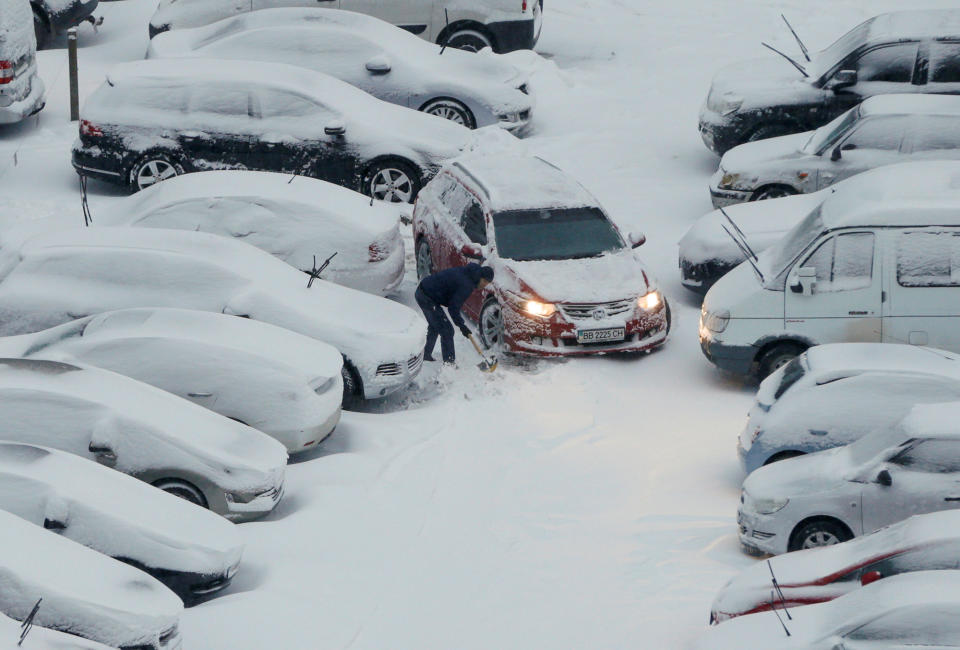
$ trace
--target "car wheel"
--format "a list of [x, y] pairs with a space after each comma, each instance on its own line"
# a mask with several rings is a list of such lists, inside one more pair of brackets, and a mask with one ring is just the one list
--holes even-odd
[[672, 325], [672, 314], [670, 306], [668, 301], [664, 298], [665, 315], [666, 325], [666, 334], [669, 335]]
[[796, 195], [798, 192], [792, 187], [784, 185], [770, 185], [761, 188], [752, 194], [751, 201], [756, 201], [773, 199]]
[[476, 128], [476, 122], [474, 117], [470, 110], [460, 102], [450, 99], [438, 99], [429, 102], [420, 109], [422, 112], [442, 118], [472, 129]]
[[46, 44], [50, 36], [49, 23], [37, 7], [33, 7], [33, 20], [36, 38], [36, 46], [38, 50], [43, 48]]
[[803, 452], [794, 450], [786, 451], [775, 454], [767, 459], [763, 464], [767, 465], [792, 458], [807, 455]]
[[496, 300], [489, 300], [483, 307], [480, 314], [479, 325], [479, 335], [482, 343], [488, 349], [494, 349], [502, 347], [503, 343], [503, 333], [504, 329], [503, 316], [501, 307]]
[[416, 268], [418, 281], [433, 273], [432, 252], [429, 244], [424, 237], [418, 241], [416, 248]]
[[852, 536], [845, 526], [835, 521], [823, 519], [810, 522], [797, 529], [791, 539], [790, 551], [828, 546], [848, 541]]
[[359, 398], [359, 388], [360, 384], [355, 372], [347, 360], [345, 359], [341, 370], [341, 374], [343, 381], [343, 387], [342, 408], [346, 409], [352, 407]]
[[139, 191], [175, 176], [182, 175], [184, 171], [183, 167], [168, 156], [163, 154], [153, 154], [143, 158], [131, 169], [130, 180], [134, 191]]
[[804, 347], [795, 343], [782, 343], [774, 346], [764, 352], [760, 358], [758, 365], [758, 377], [761, 381], [784, 365], [785, 365], [804, 351]]
[[400, 160], [390, 159], [375, 163], [369, 168], [364, 176], [363, 192], [375, 199], [393, 203], [411, 203], [416, 197], [420, 189], [420, 176], [412, 165]]
[[477, 52], [487, 47], [493, 48], [493, 44], [490, 38], [484, 33], [476, 29], [461, 29], [452, 33], [447, 39], [445, 44], [446, 46], [467, 51]]
[[767, 124], [761, 126], [754, 131], [747, 140], [749, 142], [773, 138], [799, 132], [800, 131], [786, 124]]
[[161, 479], [153, 483], [154, 486], [166, 492], [206, 509], [208, 508], [208, 503], [202, 492], [195, 486], [188, 482], [178, 479]]

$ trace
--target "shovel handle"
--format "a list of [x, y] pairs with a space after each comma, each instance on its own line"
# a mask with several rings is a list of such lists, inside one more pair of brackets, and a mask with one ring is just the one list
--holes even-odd
[[486, 357], [485, 353], [480, 346], [475, 337], [471, 334], [469, 337], [469, 339], [473, 345], [479, 355], [485, 359]]

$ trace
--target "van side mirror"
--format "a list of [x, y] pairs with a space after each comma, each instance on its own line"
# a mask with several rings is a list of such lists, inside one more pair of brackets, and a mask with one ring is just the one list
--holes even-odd
[[324, 131], [326, 135], [331, 136], [337, 137], [345, 135], [346, 130], [346, 125], [341, 121], [335, 121], [330, 123], [325, 127]]
[[390, 61], [386, 56], [380, 55], [374, 57], [367, 62], [365, 66], [367, 71], [375, 75], [380, 75], [389, 73], [392, 68]]
[[643, 245], [646, 241], [646, 237], [644, 233], [640, 232], [632, 232], [628, 234], [628, 238], [631, 248], [635, 249]]
[[460, 251], [463, 256], [472, 259], [481, 260], [481, 262], [484, 258], [482, 251], [476, 244], [466, 244], [461, 247]]
[[883, 578], [883, 576], [881, 572], [874, 570], [863, 573], [860, 580], [862, 586], [866, 586]]
[[841, 146], [836, 146], [838, 147], [834, 147], [831, 153], [830, 159], [833, 163], [839, 161], [842, 157], [841, 150]]
[[887, 487], [892, 486], [892, 477], [890, 473], [887, 469], [883, 469], [877, 474], [876, 482], [881, 485]]
[[791, 274], [789, 285], [792, 292], [806, 296], [813, 295], [816, 282], [816, 269], [813, 267], [801, 267]]
[[858, 75], [856, 70], [839, 70], [831, 79], [827, 85], [828, 89], [835, 91], [855, 85], [858, 81]]

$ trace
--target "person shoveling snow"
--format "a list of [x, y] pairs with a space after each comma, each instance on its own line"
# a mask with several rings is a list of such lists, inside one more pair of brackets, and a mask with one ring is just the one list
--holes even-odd
[[[433, 361], [432, 353], [439, 335], [443, 362], [451, 364], [455, 362], [454, 333], [452, 321], [466, 338], [472, 339], [471, 331], [465, 323], [461, 311], [465, 302], [475, 290], [484, 288], [493, 280], [494, 272], [492, 268], [470, 263], [465, 266], [442, 270], [423, 278], [415, 293], [415, 298], [427, 321], [428, 327], [424, 356], [424, 361]], [[449, 318], [444, 312], [443, 307], [447, 307]]]

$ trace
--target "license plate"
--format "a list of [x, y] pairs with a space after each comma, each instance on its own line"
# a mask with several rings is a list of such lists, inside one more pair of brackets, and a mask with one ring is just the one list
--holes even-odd
[[589, 343], [613, 341], [622, 341], [625, 337], [625, 327], [588, 330], [578, 330], [577, 335], [577, 339], [579, 343]]

